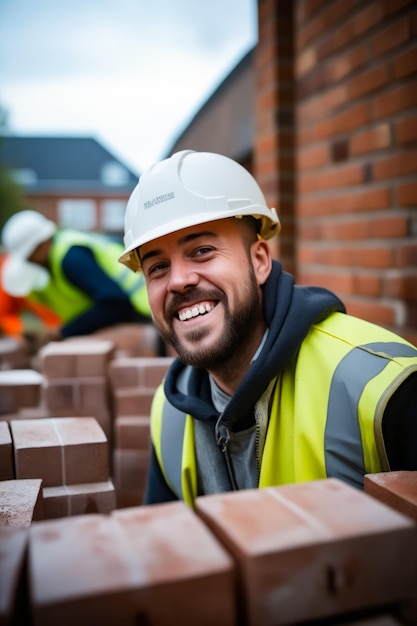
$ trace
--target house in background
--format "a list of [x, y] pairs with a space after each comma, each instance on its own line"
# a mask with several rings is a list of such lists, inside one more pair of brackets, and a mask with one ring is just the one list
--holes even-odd
[[0, 144], [0, 161], [10, 172], [15, 181], [22, 187], [28, 208], [37, 210], [62, 227], [69, 227], [87, 231], [99, 231], [121, 237], [123, 233], [124, 217], [127, 201], [139, 177], [92, 137], [44, 137], [8, 136], [3, 138]]
[[196, 114], [177, 138], [171, 147], [167, 157], [180, 150], [189, 149], [221, 153], [238, 161], [250, 171], [252, 170], [252, 159], [254, 144], [255, 73], [254, 58], [254, 49], [251, 49], [241, 60], [217, 88]]

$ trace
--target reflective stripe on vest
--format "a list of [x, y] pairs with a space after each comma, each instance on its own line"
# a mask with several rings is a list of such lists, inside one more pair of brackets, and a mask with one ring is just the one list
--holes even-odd
[[[355, 466], [365, 474], [365, 467], [359, 422], [359, 417], [356, 421], [352, 419], [352, 402], [358, 416], [359, 402], [366, 384], [381, 372], [390, 363], [386, 358], [376, 359], [376, 353], [393, 358], [404, 357], [417, 357], [417, 350], [408, 345], [394, 342], [386, 343], [379, 342], [357, 347], [351, 350], [341, 361], [336, 368], [333, 376], [330, 390], [325, 432], [325, 455], [326, 475], [331, 476], [338, 476], [342, 475], [354, 485], [358, 485], [357, 472], [353, 469], [349, 472], [343, 459], [350, 458]], [[349, 398], [345, 385], [345, 381], [350, 371], [357, 369], [367, 372], [367, 378], [362, 378], [359, 385], [349, 387]], [[342, 431], [344, 436], [339, 436]]]

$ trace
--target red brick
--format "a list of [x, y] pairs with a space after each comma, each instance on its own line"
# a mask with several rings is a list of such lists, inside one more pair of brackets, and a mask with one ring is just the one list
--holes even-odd
[[390, 91], [381, 95], [375, 97], [374, 104], [374, 113], [376, 119], [381, 119], [411, 108], [417, 105], [417, 82], [408, 82], [407, 84], [401, 85], [396, 87]]
[[353, 292], [354, 280], [354, 276], [351, 270], [347, 271], [334, 271], [331, 269], [327, 272], [312, 269], [308, 267], [299, 270], [298, 276], [300, 284], [314, 286], [319, 285], [328, 289], [337, 294], [347, 294]]
[[397, 56], [393, 63], [393, 73], [395, 78], [403, 78], [417, 71], [417, 47], [415, 44], [412, 48], [408, 49]]
[[397, 185], [397, 201], [400, 206], [406, 206], [417, 207], [417, 182], [410, 182]]
[[368, 221], [366, 220], [345, 220], [347, 219], [339, 221], [323, 221], [321, 228], [320, 238], [328, 241], [337, 240], [346, 240], [351, 239], [356, 240], [361, 239], [365, 239], [369, 236]]
[[113, 358], [124, 356], [141, 357], [157, 357], [159, 352], [159, 342], [158, 333], [155, 327], [151, 324], [125, 323], [127, 324], [119, 324], [104, 328], [94, 332], [90, 337], [96, 340], [107, 341], [111, 343], [114, 347]]
[[90, 483], [74, 485], [64, 485], [52, 487], [45, 487], [43, 490], [43, 497], [45, 513], [44, 518], [49, 519], [94, 513], [108, 514], [116, 508], [116, 492], [113, 484], [110, 480], [105, 482]]
[[373, 168], [374, 172], [374, 177], [376, 180], [393, 178], [417, 172], [417, 151], [409, 150], [380, 159], [374, 162]]
[[313, 121], [325, 118], [331, 112], [346, 103], [347, 93], [346, 85], [340, 85], [336, 87], [318, 95], [318, 96], [308, 100], [308, 101], [299, 105], [297, 110], [298, 116], [298, 122], [300, 126], [302, 126]]
[[150, 416], [117, 416], [114, 423], [115, 437], [115, 448], [141, 450], [148, 450], [150, 441]]
[[149, 416], [154, 394], [154, 390], [139, 390], [135, 388], [131, 389], [122, 389], [118, 391], [114, 398], [115, 416], [125, 416], [134, 415]]
[[298, 188], [300, 193], [308, 193], [340, 187], [352, 185], [357, 185], [364, 182], [363, 165], [349, 165], [323, 171], [322, 170], [313, 174], [305, 174], [299, 177], [299, 184]]
[[370, 222], [369, 227], [370, 236], [373, 238], [388, 238], [405, 237], [408, 235], [409, 227], [409, 221], [407, 217], [403, 216], [388, 215], [383, 217], [376, 217]]
[[0, 481], [0, 526], [25, 527], [29, 527], [33, 521], [44, 519], [44, 506], [42, 490], [42, 479], [25, 479], [23, 480], [8, 480]]
[[9, 413], [14, 412], [24, 407], [33, 407], [39, 405], [41, 398], [41, 392], [43, 377], [40, 373], [31, 369], [15, 370], [17, 369], [10, 370], [0, 371], [0, 413]]
[[13, 456], [12, 440], [9, 425], [7, 422], [0, 422], [0, 481], [9, 480], [14, 479]]
[[335, 27], [335, 25], [343, 19], [346, 19], [347, 14], [357, 5], [357, 0], [346, 0], [328, 5], [325, 10], [321, 12], [318, 16], [309, 22], [306, 27], [298, 29], [298, 42], [300, 47], [303, 47], [322, 33]]
[[386, 280], [386, 292], [388, 297], [397, 298], [407, 301], [410, 300], [417, 301], [417, 270], [415, 270], [415, 275], [409, 275], [389, 276]]
[[16, 478], [20, 479], [29, 478], [42, 478], [44, 487], [68, 484], [76, 484], [108, 481], [108, 451], [106, 438], [102, 430], [94, 418], [82, 417], [80, 418], [52, 418], [32, 420], [12, 420], [11, 429], [15, 453], [15, 464]]
[[417, 523], [417, 471], [393, 471], [384, 473], [366, 474], [364, 482], [364, 491], [386, 505], [391, 507], [400, 513], [409, 517]]
[[402, 18], [389, 26], [380, 32], [373, 39], [371, 44], [374, 57], [378, 57], [399, 46], [408, 40], [410, 36], [410, 30], [408, 18]]
[[0, 527], [0, 551], [1, 555], [0, 562], [0, 623], [3, 625], [31, 624], [27, 596], [25, 592], [25, 570], [28, 540], [28, 528]]
[[286, 624], [328, 618], [351, 611], [407, 600], [415, 591], [415, 566], [417, 554], [417, 535], [413, 522], [360, 491], [334, 479], [202, 497], [196, 500], [196, 511], [221, 540], [236, 560], [240, 574], [240, 598], [248, 624], [268, 626], [277, 623]]
[[332, 83], [346, 77], [347, 76], [368, 63], [369, 59], [368, 46], [362, 43], [361, 44], [337, 56], [334, 60], [330, 60], [326, 68], [326, 72], [329, 82]]
[[329, 119], [317, 124], [314, 129], [314, 136], [316, 140], [327, 139], [353, 130], [366, 124], [370, 121], [371, 117], [369, 106], [367, 103], [361, 103], [352, 107], [348, 110], [335, 115]]
[[393, 252], [391, 248], [381, 245], [375, 245], [367, 248], [359, 248], [355, 250], [355, 264], [361, 267], [368, 268], [390, 268], [393, 264]]
[[100, 624], [104, 626], [139, 623], [162, 624], [178, 623], [185, 626], [221, 624], [227, 626], [235, 624], [234, 589], [234, 563], [218, 542], [184, 503], [178, 502], [148, 507], [137, 507], [116, 511], [109, 515], [82, 515], [64, 519], [41, 522], [30, 528], [30, 543], [29, 582], [31, 589], [32, 612], [35, 625], [59, 624], [65, 626], [77, 624]]
[[297, 165], [300, 172], [307, 170], [315, 169], [324, 165], [328, 162], [329, 154], [327, 146], [321, 146], [317, 148], [313, 148], [309, 150], [299, 150], [297, 156]]
[[[403, 144], [417, 140], [417, 114], [412, 115], [402, 119], [395, 124], [395, 129], [397, 141], [399, 144]], [[417, 48], [416, 50], [416, 58], [417, 56]]]
[[396, 323], [396, 311], [394, 305], [388, 305], [379, 303], [372, 300], [365, 301], [351, 298], [351, 299], [344, 298], [344, 303], [349, 314], [386, 327], [394, 327]]
[[354, 193], [334, 195], [326, 198], [302, 199], [298, 201], [298, 215], [303, 216], [308, 216], [313, 215], [316, 217], [323, 215], [330, 215], [334, 216], [336, 214], [365, 212], [389, 208], [391, 201], [391, 196], [389, 188], [380, 188], [361, 190]]
[[354, 286], [353, 290], [355, 294], [359, 295], [372, 296], [376, 297], [381, 296], [382, 292], [382, 281], [380, 277], [370, 273], [366, 272], [362, 272], [359, 274], [355, 273], [354, 278]]
[[111, 384], [114, 390], [135, 387], [142, 387], [150, 389], [154, 389], [160, 384], [173, 360], [173, 357], [166, 357], [144, 358], [137, 357], [125, 358], [114, 359], [109, 366], [109, 376]]
[[335, 52], [355, 42], [355, 39], [363, 35], [378, 23], [380, 22], [383, 16], [379, 2], [371, 2], [359, 13], [355, 15], [350, 19], [345, 21], [342, 26], [331, 30], [325, 39], [318, 47], [318, 57], [321, 60]]
[[352, 156], [363, 154], [386, 148], [391, 145], [391, 132], [389, 124], [381, 124], [368, 130], [358, 132], [349, 139], [350, 152]]
[[150, 458], [150, 450], [115, 449], [113, 452], [113, 472], [115, 485], [117, 493], [117, 499], [118, 509], [126, 505], [127, 500], [130, 506], [143, 504], [143, 497], [144, 497]]
[[30, 357], [23, 341], [23, 340], [17, 338], [0, 336], [0, 370], [25, 369], [30, 367]]
[[353, 100], [378, 89], [379, 88], [389, 83], [388, 67], [385, 64], [378, 67], [374, 67], [351, 80], [348, 85], [347, 91], [349, 100]]
[[114, 350], [114, 346], [110, 341], [88, 338], [72, 338], [59, 342], [51, 342], [42, 348], [39, 352], [40, 365], [42, 373], [49, 379], [54, 378], [76, 378], [88, 376], [106, 376], [109, 362], [112, 357]]

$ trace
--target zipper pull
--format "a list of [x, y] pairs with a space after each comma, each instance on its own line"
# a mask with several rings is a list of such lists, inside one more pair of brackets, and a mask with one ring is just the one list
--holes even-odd
[[216, 432], [216, 443], [219, 448], [224, 455], [227, 452], [229, 447], [231, 438], [230, 437], [230, 433], [228, 428], [225, 424], [221, 423], [217, 425]]

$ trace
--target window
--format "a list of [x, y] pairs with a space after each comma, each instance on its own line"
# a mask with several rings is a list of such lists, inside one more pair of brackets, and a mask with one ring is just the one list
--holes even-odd
[[101, 179], [103, 183], [107, 186], [123, 186], [129, 184], [129, 174], [127, 170], [120, 164], [115, 161], [109, 161], [102, 166], [101, 171]]
[[93, 200], [87, 199], [61, 199], [58, 204], [58, 218], [59, 226], [66, 228], [72, 228], [85, 231], [93, 230], [97, 224], [97, 215], [96, 204]]
[[104, 230], [111, 232], [123, 232], [124, 228], [124, 219], [127, 202], [123, 200], [107, 200], [102, 202], [102, 225]]

